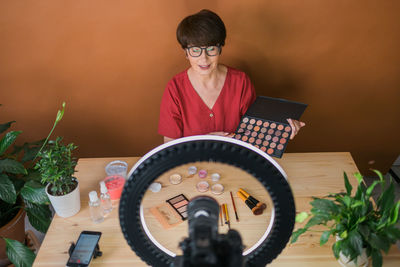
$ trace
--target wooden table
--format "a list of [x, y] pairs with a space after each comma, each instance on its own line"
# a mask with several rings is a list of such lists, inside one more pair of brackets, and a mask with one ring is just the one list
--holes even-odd
[[[103, 252], [103, 256], [91, 261], [92, 266], [147, 266], [136, 255], [127, 244], [120, 229], [117, 208], [108, 216], [103, 223], [95, 224], [91, 222], [88, 207], [88, 192], [94, 190], [100, 191], [98, 184], [105, 176], [104, 168], [108, 162], [117, 158], [82, 158], [78, 162], [76, 175], [80, 182], [81, 198], [81, 211], [76, 215], [69, 218], [62, 218], [56, 215], [51, 224], [33, 266], [65, 266], [68, 256], [69, 243], [76, 240], [82, 230], [101, 231], [103, 234], [100, 241], [100, 247]], [[343, 178], [343, 170], [350, 175], [358, 170], [349, 152], [342, 153], [286, 153], [283, 158], [277, 160], [287, 174], [295, 199], [297, 211], [309, 211], [311, 196], [323, 196], [330, 192], [337, 192], [344, 189]], [[279, 256], [269, 266], [340, 266], [334, 257], [331, 250], [333, 238], [323, 247], [319, 247], [319, 235], [303, 234], [297, 243], [287, 246]], [[146, 221], [151, 231], [165, 247], [179, 254], [176, 241], [182, 239], [178, 233], [187, 237], [187, 223], [185, 222], [164, 232], [160, 225], [148, 212], [149, 207], [164, 201], [166, 197], [182, 193], [178, 186], [186, 186], [192, 189], [199, 178], [184, 178], [181, 185], [170, 185], [167, 179], [170, 173], [165, 173], [160, 179], [164, 187], [160, 193], [147, 192], [142, 204], [144, 208]], [[269, 218], [268, 210], [261, 216], [250, 215], [248, 208], [235, 196], [236, 204], [241, 222], [235, 223], [233, 210], [229, 209], [233, 228], [239, 228], [247, 248], [252, 245], [265, 230], [265, 223]], [[224, 176], [232, 172], [229, 167], [225, 169], [215, 165], [211, 172], [218, 170], [221, 174], [221, 183], [225, 185], [225, 193], [219, 196], [212, 195], [220, 202], [231, 204], [229, 190], [234, 190], [238, 187], [243, 187], [234, 176], [232, 183], [224, 184]], [[388, 255], [384, 256], [384, 266], [398, 266], [400, 262], [400, 251], [393, 245]], [[257, 185], [258, 181], [250, 179], [250, 183], [246, 182], [245, 187], [255, 196], [267, 199], [265, 190]], [[128, 162], [130, 169], [139, 158], [132, 157], [118, 159]], [[197, 194], [195, 190], [186, 190], [185, 195], [189, 198]], [[188, 166], [182, 166], [170, 172], [181, 172]], [[219, 228], [221, 233], [227, 231], [227, 226]], [[242, 177], [247, 174], [241, 173], [235, 177]], [[356, 184], [355, 178], [350, 181]]]

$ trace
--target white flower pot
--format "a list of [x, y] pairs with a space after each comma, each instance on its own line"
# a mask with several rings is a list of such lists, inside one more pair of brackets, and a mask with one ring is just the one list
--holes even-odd
[[66, 195], [62, 196], [54, 196], [49, 194], [48, 192], [48, 188], [50, 184], [47, 185], [45, 190], [48, 197], [57, 215], [61, 217], [69, 217], [74, 215], [79, 212], [80, 208], [80, 201], [79, 182], [76, 187], [73, 191]]
[[[350, 260], [350, 259], [341, 252], [339, 253], [339, 257], [338, 261], [341, 266], [348, 267], [367, 267], [369, 264], [369, 260], [366, 253], [366, 249], [363, 249], [361, 255], [357, 257], [357, 264], [355, 260], [351, 261]], [[342, 240], [341, 239], [337, 234], [336, 236], [336, 241]]]
[[349, 261], [351, 260], [340, 252], [338, 261], [341, 266], [348, 267], [367, 267], [369, 263], [365, 248], [363, 251], [361, 255], [357, 257], [357, 265], [355, 261]]

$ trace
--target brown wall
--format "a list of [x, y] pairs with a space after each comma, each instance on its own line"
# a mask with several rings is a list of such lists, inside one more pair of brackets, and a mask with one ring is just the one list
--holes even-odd
[[258, 94], [306, 102], [310, 106], [302, 118], [308, 124], [288, 147], [288, 152], [333, 151], [350, 151], [362, 171], [369, 167], [368, 161], [375, 160], [373, 167], [386, 171], [400, 152], [399, 132], [400, 128], [400, 21], [398, 15], [400, 0], [365, 0], [243, 1], [223, 0], [219, 1], [157, 0], [140, 1], [104, 0], [81, 1], [35, 0], [2, 0], [0, 4], [0, 104], [0, 123], [10, 120], [17, 120], [14, 129], [24, 130], [19, 141], [31, 141], [45, 137], [51, 127], [57, 110], [63, 101], [68, 102], [65, 116], [54, 134], [64, 136], [67, 141], [79, 145], [78, 156], [88, 157], [141, 155], [161, 143], [161, 137], [157, 135], [159, 105], [164, 86], [171, 77], [188, 66], [175, 38], [175, 27], [183, 17], [205, 8], [212, 9], [222, 17], [229, 31], [221, 62], [246, 71], [253, 80]]

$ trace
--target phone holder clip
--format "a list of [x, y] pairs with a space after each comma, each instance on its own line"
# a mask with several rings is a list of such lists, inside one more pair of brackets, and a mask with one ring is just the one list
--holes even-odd
[[[94, 251], [93, 258], [96, 258], [102, 256], [102, 251], [100, 251], [99, 244], [96, 244], [95, 250]], [[71, 256], [75, 248], [75, 243], [73, 242], [71, 242], [70, 249], [69, 247], [68, 254]]]

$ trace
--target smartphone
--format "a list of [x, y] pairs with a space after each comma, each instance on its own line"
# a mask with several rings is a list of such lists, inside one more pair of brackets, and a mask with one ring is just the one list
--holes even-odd
[[101, 236], [101, 232], [87, 231], [82, 231], [77, 241], [74, 249], [70, 256], [66, 266], [73, 266], [80, 267], [89, 266], [89, 264], [94, 255], [95, 249], [99, 241]]

